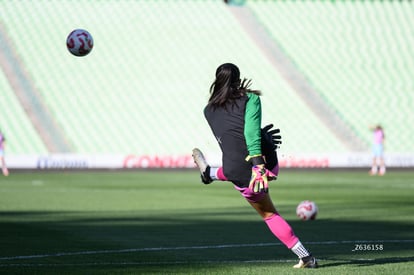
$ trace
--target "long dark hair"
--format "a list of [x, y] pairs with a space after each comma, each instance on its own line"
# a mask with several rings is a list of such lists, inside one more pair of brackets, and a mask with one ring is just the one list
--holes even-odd
[[216, 78], [210, 87], [210, 99], [209, 97], [208, 105], [214, 108], [222, 107], [226, 108], [228, 103], [232, 106], [236, 104], [236, 100], [244, 96], [248, 93], [253, 93], [259, 95], [262, 93], [258, 90], [253, 90], [249, 89], [251, 84], [251, 80], [247, 80], [245, 77], [242, 81], [240, 78], [240, 73], [239, 68], [235, 65], [231, 63], [226, 63], [219, 66], [216, 71]]

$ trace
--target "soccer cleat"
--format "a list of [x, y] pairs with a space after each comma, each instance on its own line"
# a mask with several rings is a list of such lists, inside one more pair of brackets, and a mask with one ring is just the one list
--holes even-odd
[[311, 257], [307, 260], [302, 260], [304, 259], [307, 257], [300, 259], [299, 263], [293, 266], [293, 268], [318, 268], [318, 264], [316, 258], [312, 257]]
[[195, 165], [196, 164], [200, 171], [201, 177], [202, 182], [205, 184], [209, 184], [213, 181], [209, 174], [210, 172], [210, 167], [206, 161], [204, 156], [202, 152], [197, 148], [194, 148], [192, 151], [192, 156], [194, 160]]

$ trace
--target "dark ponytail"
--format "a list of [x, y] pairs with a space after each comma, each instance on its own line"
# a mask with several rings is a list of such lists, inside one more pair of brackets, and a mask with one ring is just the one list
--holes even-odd
[[216, 71], [216, 78], [210, 87], [210, 93], [211, 95], [209, 99], [208, 105], [214, 108], [222, 107], [226, 108], [226, 106], [229, 102], [232, 106], [236, 101], [237, 99], [246, 95], [246, 93], [253, 93], [259, 95], [262, 93], [257, 90], [250, 90], [251, 80], [243, 79], [242, 81], [240, 78], [240, 72], [237, 66], [231, 63], [226, 63], [219, 66]]

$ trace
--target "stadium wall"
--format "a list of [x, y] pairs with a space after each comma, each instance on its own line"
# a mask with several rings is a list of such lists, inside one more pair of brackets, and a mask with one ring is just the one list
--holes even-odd
[[[138, 155], [132, 154], [120, 155], [93, 155], [71, 154], [52, 154], [50, 155], [15, 155], [7, 157], [8, 168], [14, 169], [64, 170], [83, 169], [135, 169], [158, 168], [164, 169], [175, 168], [195, 168], [191, 154], [177, 155]], [[281, 168], [357, 168], [370, 167], [371, 163], [371, 155], [364, 153], [343, 154], [332, 153], [328, 154], [305, 154], [283, 155], [279, 156], [279, 161]], [[388, 167], [414, 167], [414, 155], [407, 153], [394, 153], [386, 156], [385, 161]], [[221, 165], [221, 155], [209, 152], [206, 156], [212, 166], [217, 166]]]

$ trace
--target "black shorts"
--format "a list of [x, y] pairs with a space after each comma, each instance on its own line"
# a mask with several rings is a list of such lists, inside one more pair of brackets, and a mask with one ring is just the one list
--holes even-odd
[[[243, 160], [243, 162], [223, 162], [223, 170], [225, 175], [232, 183], [241, 188], [248, 187], [250, 182], [252, 172], [251, 171], [252, 166], [248, 161]], [[266, 163], [265, 164], [265, 168], [269, 170], [273, 170], [278, 164], [278, 159], [276, 151], [272, 150], [272, 151], [263, 152]]]

